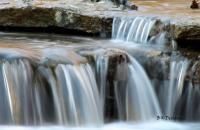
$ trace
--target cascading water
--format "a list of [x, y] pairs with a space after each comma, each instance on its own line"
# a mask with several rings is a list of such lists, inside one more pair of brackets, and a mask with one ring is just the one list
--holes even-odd
[[1, 105], [2, 109], [1, 114], [4, 115], [5, 111], [10, 115], [5, 116], [1, 116], [1, 123], [5, 123], [12, 124], [16, 123], [23, 124], [30, 124], [30, 122], [34, 119], [30, 118], [33, 117], [32, 100], [33, 100], [32, 93], [33, 88], [32, 84], [32, 70], [30, 66], [29, 62], [22, 60], [6, 61], [2, 60], [1, 63], [1, 82], [2, 80], [1, 87], [2, 92], [1, 90], [2, 95], [1, 100], [2, 104]]
[[34, 125], [38, 124], [42, 125], [44, 124], [53, 122], [57, 124], [77, 126], [84, 125], [103, 124], [103, 118], [102, 107], [95, 78], [92, 70], [89, 64], [77, 65], [67, 65], [61, 64], [56, 67], [54, 72], [49, 68], [39, 67], [37, 73], [33, 73], [33, 68], [27, 60], [22, 60], [18, 60], [10, 61], [2, 61], [1, 66], [1, 84], [1, 108], [0, 114], [6, 116], [1, 116], [1, 123], [15, 124]]
[[185, 116], [186, 120], [193, 121], [199, 121], [200, 119], [200, 107], [199, 103], [200, 93], [200, 85], [195, 84], [197, 85], [195, 85], [190, 82], [188, 86], [187, 91], [188, 91], [186, 99], [187, 99], [186, 102], [186, 106], [183, 107], [186, 107], [185, 113], [187, 114]]
[[[60, 102], [61, 108], [65, 109], [60, 111], [61, 112], [66, 122], [65, 124], [69, 122], [71, 124], [79, 125], [84, 124], [91, 124], [89, 125], [103, 123], [103, 118], [102, 107], [95, 78], [92, 70], [89, 64], [85, 64], [87, 65], [79, 65], [75, 66], [69, 65], [59, 65], [56, 69], [56, 74], [59, 82], [59, 93], [61, 93], [57, 95], [62, 95], [62, 97], [59, 97], [62, 102]], [[90, 113], [89, 115], [87, 114]]]
[[[135, 58], [129, 55], [127, 60], [125, 57], [120, 57], [119, 63], [117, 64], [116, 77], [114, 85], [115, 85], [115, 94], [117, 102], [117, 106], [119, 117], [119, 119], [123, 120], [132, 121], [139, 121], [154, 120], [157, 115], [161, 115], [161, 112], [157, 97], [155, 92], [148, 77], [143, 68], [138, 62]], [[127, 62], [129, 61], [130, 63]]]
[[[107, 49], [107, 51], [103, 50], [97, 52], [101, 54], [94, 55], [94, 58], [96, 74], [96, 77], [103, 105], [104, 112], [108, 110], [112, 109], [111, 111], [115, 111], [113, 109], [117, 109], [117, 114], [116, 118], [123, 121], [142, 121], [154, 119], [156, 118], [156, 116], [162, 114], [159, 106], [158, 101], [152, 86], [142, 66], [138, 62], [138, 61], [131, 56], [127, 56], [126, 52], [122, 51], [118, 49]], [[112, 103], [106, 104], [109, 102], [117, 102], [112, 104], [116, 104], [116, 108], [109, 105]], [[104, 118], [108, 118], [105, 112], [104, 114]], [[115, 56], [114, 58], [112, 55], [113, 53]], [[144, 104], [147, 107], [143, 107]]]
[[149, 79], [141, 65], [132, 57], [129, 56], [131, 64], [128, 66], [129, 70], [128, 78], [127, 95], [126, 103], [127, 109], [127, 119], [130, 120], [136, 119], [141, 120], [145, 120], [156, 119], [154, 118], [158, 115], [161, 115], [161, 112], [157, 97], [156, 95]]
[[[138, 103], [136, 100], [136, 104], [132, 105], [135, 106], [130, 110], [134, 110], [137, 105], [137, 110], [141, 110], [133, 113], [134, 116], [139, 115], [140, 119], [154, 113], [152, 110], [157, 110], [155, 116], [157, 115], [158, 119], [162, 118], [168, 120], [174, 119], [175, 120], [193, 120], [197, 119], [194, 113], [199, 113], [198, 109], [194, 109], [193, 107], [189, 107], [184, 104], [191, 104], [191, 102], [196, 102], [198, 95], [198, 89], [193, 87], [192, 83], [187, 83], [186, 80], [187, 71], [190, 64], [188, 60], [182, 60], [176, 57], [176, 59], [170, 62], [170, 69], [169, 80], [164, 81], [164, 85], [161, 85], [161, 81], [159, 88], [152, 87], [150, 81], [145, 83], [144, 76], [140, 76], [144, 79], [139, 82], [142, 82], [149, 85], [138, 84], [139, 88], [129, 87], [134, 89], [127, 92], [133, 92], [132, 97], [132, 102], [138, 98]], [[115, 40], [119, 40], [122, 42], [133, 42], [142, 44], [146, 44], [167, 45], [166, 43], [170, 43], [170, 44], [175, 50], [175, 44], [170, 33], [170, 29], [167, 22], [162, 22], [155, 18], [146, 17], [138, 16], [139, 17], [129, 18], [125, 17], [119, 18], [114, 18], [113, 22], [112, 39]], [[137, 73], [137, 77], [133, 77], [133, 78], [129, 84], [136, 84], [137, 82], [134, 83], [139, 75], [141, 74], [136, 72], [140, 69], [135, 65], [132, 67], [129, 66], [129, 72], [130, 72], [128, 80], [133, 74]], [[148, 107], [143, 107], [148, 109], [153, 108], [153, 109], [149, 111], [143, 111], [142, 106], [149, 103]], [[156, 89], [159, 89], [159, 93], [153, 94]], [[148, 93], [152, 96], [144, 98]], [[159, 98], [159, 103], [157, 100], [157, 95]], [[150, 104], [155, 106], [150, 108]], [[145, 95], [141, 99], [141, 95]], [[139, 104], [143, 101], [143, 105]], [[145, 101], [145, 99], [150, 99], [150, 100]], [[187, 109], [183, 110], [183, 108], [184, 107]], [[189, 101], [190, 98], [193, 101]], [[161, 109], [158, 109], [160, 105]], [[134, 67], [137, 68], [135, 71]], [[143, 94], [141, 92], [147, 93]], [[153, 117], [152, 115], [148, 117]], [[147, 90], [148, 92], [144, 91]], [[195, 104], [192, 105], [195, 106]]]
[[189, 65], [189, 61], [185, 60], [177, 62], [178, 61], [172, 61], [170, 67], [170, 81], [169, 86], [166, 90], [165, 93], [166, 91], [165, 100], [167, 101], [164, 101], [166, 106], [164, 106], [165, 110], [165, 114], [171, 117], [175, 116], [174, 115], [175, 106], [178, 100], [181, 96], [183, 92], [184, 82], [187, 71]]
[[184, 58], [177, 57], [177, 59], [173, 59], [170, 63], [169, 79], [167, 83], [159, 88], [160, 90], [158, 94], [159, 96], [161, 106], [163, 113], [164, 116], [168, 119], [172, 118], [174, 120], [198, 121], [199, 121], [199, 105], [198, 105], [199, 91], [198, 84], [195, 85], [191, 80], [187, 78], [188, 74], [188, 70], [190, 65], [190, 61]]
[[134, 18], [124, 17], [119, 18], [119, 17], [114, 18], [113, 22], [112, 31], [112, 39], [127, 42], [133, 42], [143, 44], [148, 44], [165, 45], [170, 43], [171, 44], [172, 40], [169, 31], [171, 30], [168, 28], [170, 24], [167, 21], [163, 22], [155, 18], [138, 16]]
[[100, 94], [102, 105], [103, 110], [104, 108], [106, 93], [106, 82], [107, 78], [108, 64], [108, 58], [103, 56], [98, 55], [98, 56], [95, 57], [96, 66], [97, 72], [96, 71], [97, 75], [97, 83], [100, 89]]
[[[7, 45], [3, 44], [1, 48], [0, 59], [0, 95], [0, 123], [3, 124], [37, 125], [41, 126], [48, 125], [62, 125], [70, 127], [73, 126], [79, 127], [86, 126], [102, 126], [104, 122], [115, 121], [121, 121], [134, 123], [136, 122], [143, 123], [149, 121], [155, 122], [157, 117], [165, 115], [170, 117], [182, 115], [185, 120], [199, 120], [200, 111], [199, 110], [200, 106], [198, 102], [200, 96], [199, 88], [199, 84], [195, 84], [191, 82], [186, 82], [187, 72], [190, 64], [188, 60], [178, 61], [174, 60], [171, 62], [168, 83], [164, 88], [159, 88], [163, 93], [157, 92], [156, 88], [141, 64], [136, 60], [134, 55], [130, 55], [125, 49], [122, 49], [116, 45], [93, 45], [89, 44], [85, 46], [73, 45], [64, 45], [52, 42], [47, 43], [43, 42], [45, 45], [35, 45], [31, 42], [29, 46], [40, 50], [37, 56], [30, 57], [36, 53], [22, 51], [21, 46], [14, 47], [10, 49]], [[153, 42], [160, 43], [165, 43], [166, 33], [156, 33], [155, 29], [160, 30], [160, 26], [155, 18], [139, 17], [132, 18], [115, 18], [113, 22], [113, 30], [112, 35], [114, 40], [120, 40], [124, 42], [135, 42], [145, 44]], [[104, 50], [108, 52], [113, 52], [110, 50], [118, 50], [112, 55], [103, 55], [103, 53], [93, 55], [85, 58], [78, 51], [91, 50]], [[11, 50], [16, 50], [12, 54], [10, 58], [7, 54], [7, 50]], [[116, 114], [118, 116], [109, 116], [106, 111]], [[34, 57], [38, 57], [39, 61], [35, 61]], [[16, 54], [19, 54], [15, 57], [11, 57]], [[84, 60], [79, 60], [80, 56]], [[106, 118], [115, 118], [110, 120]], [[141, 127], [139, 125], [136, 129]], [[177, 127], [178, 129], [183, 127]]]
[[136, 17], [134, 18], [115, 18], [113, 22], [112, 38], [114, 39], [121, 40], [129, 42], [136, 42], [143, 43], [147, 43], [149, 39], [148, 40], [150, 32], [156, 21], [155, 19], [140, 17]]

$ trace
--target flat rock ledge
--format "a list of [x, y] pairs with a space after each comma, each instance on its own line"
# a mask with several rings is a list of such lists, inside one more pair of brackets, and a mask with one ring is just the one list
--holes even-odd
[[164, 18], [170, 19], [172, 22], [171, 28], [172, 27], [174, 31], [174, 35], [175, 39], [191, 39], [200, 40], [200, 16], [196, 15], [192, 16], [184, 16], [177, 14], [177, 17], [173, 17], [168, 14], [164, 14], [162, 15], [151, 12], [147, 14], [139, 10], [138, 11], [130, 10], [123, 10], [123, 11], [119, 8], [114, 7], [114, 5], [106, 3], [94, 3], [87, 1], [84, 2], [80, 0], [74, 0], [76, 1], [69, 0], [64, 3], [59, 0], [55, 2], [48, 2], [40, 4], [36, 3], [30, 6], [22, 4], [23, 5], [17, 5], [12, 3], [0, 4], [0, 27], [39, 27], [43, 28], [50, 27], [60, 27], [66, 29], [70, 29], [87, 33], [96, 34], [105, 34], [102, 36], [110, 36], [112, 28], [112, 22], [114, 17], [125, 16], [136, 17], [134, 16], [145, 15], [155, 16], [161, 19], [166, 19]]
[[26, 8], [8, 8], [0, 9], [0, 26], [3, 27], [25, 27], [32, 28], [36, 27], [40, 28], [53, 27], [59, 27], [67, 29], [71, 29], [88, 33], [96, 33], [110, 31], [111, 29], [112, 19], [95, 16], [82, 15], [82, 14], [74, 10], [67, 10], [60, 8], [48, 8], [36, 7], [32, 8], [28, 7]]

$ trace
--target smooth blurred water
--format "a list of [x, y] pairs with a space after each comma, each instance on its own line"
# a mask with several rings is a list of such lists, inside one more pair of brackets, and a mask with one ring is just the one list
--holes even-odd
[[[125, 45], [112, 43], [112, 41], [100, 40], [76, 37], [69, 38], [57, 36], [53, 37], [40, 35], [40, 36], [20, 34], [11, 36], [3, 33], [1, 36], [0, 47], [0, 69], [1, 89], [0, 110], [1, 114], [0, 119], [2, 125], [10, 124], [23, 125], [30, 125], [29, 127], [17, 126], [0, 126], [0, 129], [20, 129], [24, 130], [39, 129], [43, 130], [50, 129], [72, 129], [81, 130], [85, 129], [104, 130], [164, 130], [199, 130], [199, 124], [172, 122], [156, 120], [157, 116], [164, 116], [165, 111], [158, 100], [158, 96], [152, 83], [141, 64], [131, 54], [126, 51], [127, 48], [131, 50], [134, 46], [129, 44]], [[165, 88], [166, 90], [162, 96], [166, 101], [164, 106], [167, 111], [174, 112], [182, 112], [182, 109], [178, 109], [173, 106], [186, 108], [184, 115], [190, 121], [198, 121], [199, 110], [199, 92], [198, 85], [189, 84], [190, 88], [185, 90], [186, 85], [184, 81], [187, 71], [188, 61], [180, 60], [180, 62], [171, 62], [171, 72], [169, 78], [170, 85]], [[114, 95], [117, 106], [118, 116], [117, 120], [128, 121], [111, 124], [104, 124], [104, 119], [103, 114], [106, 94], [106, 90], [108, 78], [108, 73], [115, 74], [111, 82]], [[111, 49], [126, 55], [122, 56], [123, 60], [119, 59], [115, 62], [114, 66], [110, 66], [109, 56], [104, 56], [104, 52], [111, 52]], [[86, 54], [87, 50], [95, 52], [91, 55], [94, 59], [90, 61]], [[180, 105], [178, 99], [183, 97], [187, 105]], [[170, 95], [178, 96], [172, 99]], [[171, 88], [178, 89], [174, 92]], [[110, 69], [117, 72], [109, 72]], [[173, 116], [172, 113], [167, 116]], [[56, 124], [59, 126], [51, 126]], [[146, 48], [143, 45], [142, 49]]]
[[51, 126], [33, 127], [15, 126], [0, 126], [0, 129], [3, 130], [199, 130], [200, 128], [200, 124], [188, 123], [179, 123], [160, 121], [154, 121], [156, 122], [138, 123], [127, 123], [121, 122], [109, 124], [103, 125], [105, 126], [97, 127], [73, 127], [55, 126]]
[[137, 17], [133, 18], [115, 18], [113, 22], [112, 38], [114, 39], [121, 40], [129, 42], [133, 42], [142, 43], [144, 44], [148, 42], [149, 38], [150, 32], [156, 21], [155, 19], [142, 17]]

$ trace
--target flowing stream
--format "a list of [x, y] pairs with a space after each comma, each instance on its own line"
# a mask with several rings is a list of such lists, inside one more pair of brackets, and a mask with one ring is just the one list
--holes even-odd
[[[154, 44], [169, 44], [173, 41], [168, 39], [168, 32], [166, 32], [166, 25], [154, 18], [139, 17], [133, 18], [115, 18], [113, 22], [113, 30], [112, 35], [113, 39], [118, 40], [117, 44], [111, 40], [100, 40], [88, 38], [60, 36], [59, 35], [35, 34], [0, 33], [0, 125], [0, 129], [4, 130], [11, 129], [60, 129], [58, 130], [67, 129], [96, 129], [115, 130], [119, 129], [146, 130], [156, 129], [163, 130], [189, 130], [187, 129], [199, 130], [200, 112], [200, 84], [194, 84], [189, 80], [187, 80], [188, 71], [191, 63], [189, 59], [171, 56], [168, 72], [164, 73], [166, 75], [165, 84], [161, 85], [165, 81], [159, 81], [159, 88], [158, 91], [149, 73], [135, 54], [130, 53], [134, 44], [146, 44], [150, 43]], [[165, 28], [163, 31], [155, 33], [155, 30], [159, 27]]]

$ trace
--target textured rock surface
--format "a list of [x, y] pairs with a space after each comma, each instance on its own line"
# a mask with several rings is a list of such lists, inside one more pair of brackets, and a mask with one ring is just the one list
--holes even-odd
[[7, 26], [24, 27], [45, 27], [52, 26], [56, 25], [55, 16], [56, 10], [52, 9], [45, 8], [5, 8], [0, 10], [0, 17], [1, 15], [0, 21], [0, 25], [3, 26]]
[[[167, 0], [157, 1], [151, 2], [153, 1], [148, 1], [134, 0], [134, 1], [139, 7], [139, 11], [141, 14], [157, 16], [161, 18], [162, 19], [170, 19], [172, 24], [172, 28], [174, 29], [175, 39], [200, 39], [200, 14], [200, 10], [194, 10], [190, 9], [191, 1], [185, 0], [172, 0], [174, 1]], [[175, 26], [174, 28], [173, 26], [174, 24]]]
[[190, 39], [195, 40], [200, 40], [200, 22], [198, 23], [188, 23], [186, 22], [182, 24], [178, 24], [174, 26], [174, 33], [175, 39], [183, 39], [192, 40]]
[[[89, 1], [75, 0], [69, 0], [65, 1], [59, 0], [44, 0], [40, 2], [40, 0], [36, 0], [29, 4], [24, 4], [19, 1], [15, 2], [14, 0], [5, 0], [0, 3], [0, 26], [25, 27], [47, 27], [52, 26], [59, 27], [81, 31], [89, 33], [99, 33], [107, 34], [111, 35], [112, 25], [112, 21], [113, 17], [120, 16], [128, 16], [132, 17], [142, 15], [151, 16], [155, 16], [161, 19], [170, 19], [172, 22], [172, 29], [174, 29], [174, 33], [175, 39], [200, 39], [200, 18], [199, 14], [200, 10], [192, 11], [180, 4], [185, 3], [180, 1], [178, 6], [166, 7], [166, 3], [155, 3], [155, 5], [149, 4], [148, 1], [133, 1], [139, 6], [138, 11], [132, 10], [121, 10], [110, 3], [98, 2], [100, 3], [93, 3]], [[161, 8], [156, 8], [154, 6], [159, 7], [164, 6], [163, 9], [167, 8], [168, 10], [157, 10]], [[180, 8], [180, 10], [176, 10], [176, 8]]]
[[[42, 3], [37, 3], [37, 0], [36, 2], [29, 5], [21, 3], [21, 4], [13, 2], [12, 0], [6, 0], [9, 2], [0, 4], [0, 26], [19, 27], [59, 27], [81, 31], [83, 31], [89, 33], [110, 33], [112, 24], [112, 20], [111, 18], [101, 14], [98, 10], [99, 7], [89, 2], [83, 2], [79, 0], [74, 1], [70, 0], [65, 2], [61, 1], [45, 1]], [[104, 7], [103, 10], [106, 10], [107, 7]]]

